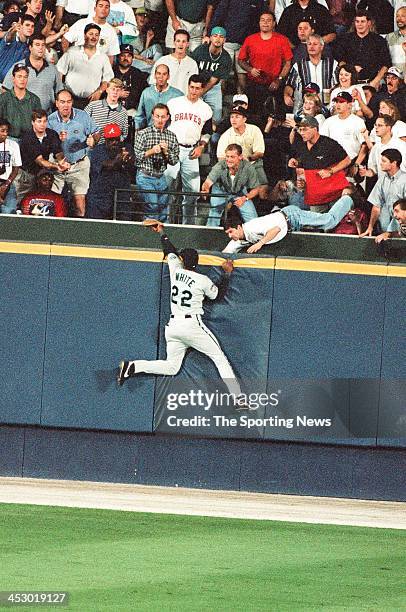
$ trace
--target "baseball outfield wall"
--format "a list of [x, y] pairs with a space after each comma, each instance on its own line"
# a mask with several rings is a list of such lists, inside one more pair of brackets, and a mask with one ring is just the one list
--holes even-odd
[[[0, 473], [190, 486], [402, 499], [401, 475], [398, 482], [392, 471], [402, 474], [406, 443], [406, 352], [403, 332], [406, 264], [385, 261], [363, 262], [290, 257], [275, 254], [264, 257], [236, 256], [236, 267], [225, 299], [208, 305], [206, 322], [219, 339], [246, 392], [257, 398], [260, 394], [269, 400], [243, 420], [229, 407], [217, 404], [196, 405], [179, 401], [179, 394], [199, 390], [207, 397], [224, 389], [213, 366], [204, 355], [189, 352], [180, 373], [174, 378], [139, 376], [118, 390], [115, 384], [116, 367], [122, 357], [153, 359], [165, 357], [164, 327], [169, 315], [169, 275], [156, 241], [153, 249], [79, 246], [13, 240], [0, 242], [2, 365], [0, 372], [1, 406], [1, 444]], [[215, 279], [219, 276], [220, 253], [201, 256], [202, 271]], [[375, 482], [392, 470], [391, 483], [381, 487]]]

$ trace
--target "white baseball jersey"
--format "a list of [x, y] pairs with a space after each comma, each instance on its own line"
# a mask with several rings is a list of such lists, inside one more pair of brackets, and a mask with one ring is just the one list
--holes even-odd
[[241, 388], [233, 370], [216, 337], [204, 323], [201, 317], [203, 313], [203, 301], [205, 297], [214, 300], [218, 294], [218, 289], [208, 277], [191, 270], [186, 270], [178, 256], [171, 252], [167, 257], [171, 282], [171, 318], [165, 329], [165, 335], [167, 346], [167, 359], [153, 360], [136, 360], [127, 362], [127, 372], [131, 371], [135, 374], [142, 372], [159, 375], [176, 375], [179, 371], [188, 348], [192, 348], [204, 354], [213, 361], [230, 394], [237, 396], [241, 394]]
[[218, 294], [218, 288], [207, 276], [194, 271], [185, 269], [179, 257], [175, 253], [170, 253], [167, 258], [170, 272], [171, 286], [171, 311], [173, 315], [200, 315], [204, 313], [203, 304], [205, 297], [214, 300]]
[[208, 104], [199, 98], [196, 102], [192, 102], [185, 96], [173, 98], [167, 102], [169, 108], [171, 119], [171, 123], [168, 129], [175, 134], [180, 144], [193, 145], [200, 140], [203, 127], [206, 121], [212, 118], [213, 111]]

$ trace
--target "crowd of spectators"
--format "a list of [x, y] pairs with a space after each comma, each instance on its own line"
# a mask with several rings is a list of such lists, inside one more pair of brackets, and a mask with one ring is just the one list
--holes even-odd
[[[216, 227], [231, 217], [234, 227], [288, 206], [290, 224], [297, 210], [327, 214], [347, 188], [354, 205], [334, 229], [315, 216], [303, 214], [296, 226], [302, 228], [306, 219], [315, 219], [319, 228], [362, 236], [375, 235], [378, 242], [393, 236], [405, 236], [406, 168], [406, 0], [168, 0], [115, 0], [0, 0], [0, 209], [2, 213], [44, 216], [70, 216], [103, 219], [141, 220], [145, 216], [187, 224], [201, 223]], [[131, 193], [117, 214], [114, 204], [116, 189]]]

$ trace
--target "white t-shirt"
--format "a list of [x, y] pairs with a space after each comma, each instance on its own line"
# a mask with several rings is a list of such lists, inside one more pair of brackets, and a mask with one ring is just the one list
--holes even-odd
[[56, 6], [64, 7], [65, 10], [71, 13], [82, 15], [88, 14], [92, 9], [94, 2], [91, 0], [57, 0]]
[[[117, 3], [113, 3], [113, 0], [110, 0], [110, 12], [107, 18], [107, 22], [112, 25], [118, 27], [122, 35], [134, 37], [138, 35], [138, 30], [136, 25], [135, 16], [130, 6], [121, 0]], [[88, 15], [90, 18], [94, 15], [95, 0], [94, 0]]]
[[155, 84], [155, 69], [157, 65], [165, 64], [169, 69], [169, 85], [178, 89], [186, 94], [188, 91], [188, 81], [190, 76], [199, 73], [198, 65], [193, 58], [187, 56], [181, 60], [177, 59], [171, 55], [166, 55], [159, 58], [152, 68], [149, 83], [151, 84]]
[[[392, 127], [392, 137], [401, 138], [406, 137], [406, 123], [398, 119]], [[374, 126], [369, 136], [371, 141], [375, 143], [381, 141], [380, 137], [376, 135], [376, 130]]]
[[402, 162], [400, 168], [401, 172], [406, 172], [406, 143], [398, 138], [392, 136], [391, 140], [386, 144], [382, 144], [382, 142], [376, 143], [372, 148], [369, 154], [368, 164], [368, 168], [373, 170], [380, 178], [384, 173], [380, 168], [381, 153], [386, 149], [392, 148], [397, 150], [401, 152], [402, 156]]
[[168, 129], [175, 134], [180, 144], [189, 145], [194, 145], [201, 138], [203, 126], [212, 116], [212, 110], [208, 104], [199, 98], [196, 102], [192, 102], [185, 96], [173, 98], [167, 102], [169, 108], [171, 119], [171, 123]]
[[[343, 88], [338, 85], [335, 89], [333, 89], [330, 95], [330, 102], [329, 109], [331, 113], [334, 113], [335, 105], [334, 99], [339, 92], [347, 92], [352, 95], [353, 90], [355, 89], [359, 91], [362, 100], [366, 105], [366, 99], [364, 90], [362, 89], [362, 85], [356, 84], [347, 88]], [[354, 99], [352, 106], [352, 112], [355, 113], [361, 109], [360, 105], [358, 101]]]
[[288, 231], [288, 227], [286, 218], [282, 212], [276, 212], [264, 216], [253, 219], [242, 225], [245, 237], [245, 240], [231, 240], [222, 252], [227, 253], [234, 253], [239, 251], [247, 245], [257, 243], [271, 229], [278, 227], [280, 230], [278, 234], [271, 240], [266, 243], [267, 244], [278, 242], [284, 238]]
[[365, 123], [358, 115], [351, 114], [345, 119], [340, 119], [338, 115], [327, 118], [320, 128], [320, 134], [331, 138], [340, 144], [345, 150], [350, 159], [353, 159], [357, 156], [364, 141], [364, 137], [361, 133], [361, 130], [367, 129]]
[[207, 276], [191, 270], [184, 269], [182, 262], [176, 254], [170, 253], [167, 258], [170, 272], [171, 288], [171, 313], [174, 315], [184, 315], [186, 314], [195, 315], [204, 313], [203, 304], [203, 300], [207, 297], [213, 300], [217, 297], [218, 291], [217, 287]]
[[12, 171], [12, 167], [21, 167], [22, 165], [20, 150], [18, 143], [7, 138], [4, 143], [0, 143], [0, 165], [4, 164], [5, 168], [5, 172], [0, 175], [0, 179], [4, 180], [8, 179]]
[[[99, 51], [105, 53], [110, 56], [118, 55], [120, 51], [118, 37], [114, 28], [110, 24], [106, 23], [99, 26], [101, 29], [99, 41], [97, 47]], [[88, 18], [80, 19], [70, 27], [68, 32], [64, 36], [71, 44], [78, 45], [84, 45], [84, 30], [86, 25], [93, 22], [92, 18]]]

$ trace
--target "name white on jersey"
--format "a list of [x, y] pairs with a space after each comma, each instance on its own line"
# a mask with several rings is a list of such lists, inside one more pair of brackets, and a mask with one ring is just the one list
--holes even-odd
[[185, 270], [181, 261], [177, 255], [170, 253], [167, 258], [170, 272], [171, 286], [171, 313], [174, 315], [195, 315], [204, 313], [203, 304], [203, 300], [207, 297], [210, 299], [216, 299], [218, 292], [218, 288], [207, 276], [191, 270]]

